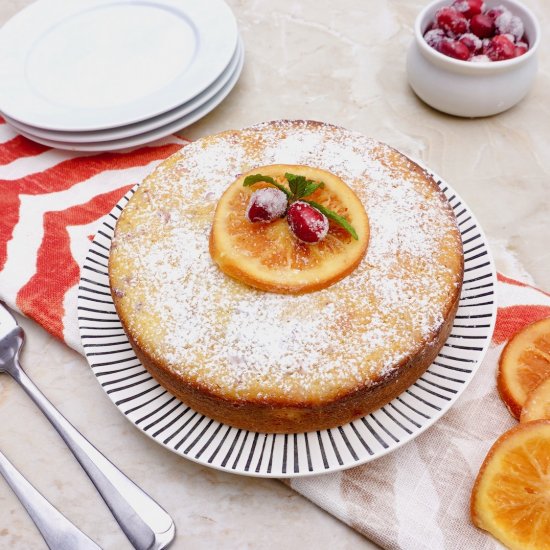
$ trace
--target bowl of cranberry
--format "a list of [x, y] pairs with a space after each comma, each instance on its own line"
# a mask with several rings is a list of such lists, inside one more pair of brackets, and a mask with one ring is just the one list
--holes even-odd
[[413, 42], [409, 50], [407, 60], [407, 72], [410, 85], [419, 98], [437, 110], [453, 115], [465, 117], [481, 117], [494, 115], [510, 108], [523, 99], [532, 86], [537, 70], [537, 52], [540, 40], [540, 27], [533, 13], [526, 7], [515, 0], [436, 0], [422, 10], [415, 21]]

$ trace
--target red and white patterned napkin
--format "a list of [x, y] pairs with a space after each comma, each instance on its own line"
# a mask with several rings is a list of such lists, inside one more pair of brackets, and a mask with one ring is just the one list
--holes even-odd
[[76, 302], [80, 270], [99, 222], [131, 187], [144, 179], [160, 161], [173, 154], [188, 142], [174, 135], [149, 145], [130, 149], [124, 152], [91, 154], [57, 150], [37, 144], [16, 134], [0, 117], [0, 298], [11, 307], [41, 324], [47, 331], [83, 354], [78, 329]]
[[[471, 548], [487, 550], [501, 547], [491, 537], [473, 527], [469, 521], [469, 497], [472, 484], [486, 452], [499, 435], [515, 423], [496, 394], [495, 371], [499, 353], [506, 340], [524, 325], [550, 315], [550, 295], [527, 284], [499, 274], [497, 290], [499, 309], [493, 343], [475, 378], [451, 410], [429, 430], [393, 453], [351, 470], [289, 481], [290, 486], [383, 547], [409, 550]], [[140, 182], [160, 161], [179, 150], [188, 142], [175, 136], [125, 152], [89, 154], [60, 151], [39, 145], [17, 135], [0, 118], [0, 299], [37, 322], [53, 335], [82, 353], [77, 320], [77, 292], [80, 270], [99, 221], [135, 183]]]

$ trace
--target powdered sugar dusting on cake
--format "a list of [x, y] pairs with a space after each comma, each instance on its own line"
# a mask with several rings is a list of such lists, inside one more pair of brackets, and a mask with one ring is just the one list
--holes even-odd
[[[460, 242], [453, 215], [438, 192], [427, 188], [421, 176], [403, 176], [404, 171], [388, 162], [394, 151], [359, 134], [319, 123], [278, 122], [259, 125], [239, 132], [228, 132], [200, 140], [184, 148], [175, 159], [161, 166], [140, 188], [123, 213], [125, 220], [134, 220], [130, 226], [118, 224], [113, 253], [133, 274], [112, 282], [118, 290], [139, 296], [139, 311], [135, 302], [127, 302], [128, 328], [133, 334], [141, 334], [141, 342], [153, 356], [168, 361], [172, 369], [183, 373], [215, 391], [220, 388], [242, 399], [268, 399], [272, 391], [297, 399], [338, 393], [384, 376], [397, 366], [400, 360], [421, 349], [440, 327], [452, 290], [461, 284], [452, 268], [441, 261], [443, 250], [451, 251]], [[268, 293], [245, 286], [222, 273], [212, 261], [208, 247], [209, 232], [217, 200], [239, 174], [269, 164], [303, 164], [330, 171], [343, 179], [360, 196], [369, 217], [371, 235], [366, 255], [359, 267], [341, 282], [321, 291], [298, 296]], [[143, 311], [163, 322], [155, 334], [146, 334]], [[153, 241], [146, 236], [152, 234], [159, 235]]]

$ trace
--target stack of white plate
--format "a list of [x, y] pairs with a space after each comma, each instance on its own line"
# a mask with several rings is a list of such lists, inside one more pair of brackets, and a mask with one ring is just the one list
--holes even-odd
[[171, 134], [195, 122], [212, 110], [227, 96], [239, 78], [244, 60], [244, 51], [234, 15], [223, 0], [79, 0], [71, 3], [66, 0], [38, 0], [16, 15], [0, 29], [0, 113], [17, 132], [37, 142], [57, 148], [86, 151], [109, 151], [140, 145]]

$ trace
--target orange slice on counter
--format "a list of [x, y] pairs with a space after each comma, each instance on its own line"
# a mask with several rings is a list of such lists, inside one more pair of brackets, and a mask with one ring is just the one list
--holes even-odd
[[[224, 273], [248, 285], [269, 292], [293, 294], [301, 294], [326, 288], [351, 273], [360, 263], [367, 249], [369, 238], [369, 223], [365, 209], [356, 194], [340, 178], [329, 172], [308, 166], [288, 165], [271, 165], [256, 168], [238, 178], [225, 192], [220, 199], [215, 214], [210, 237], [210, 252], [213, 259]], [[249, 187], [244, 187], [243, 182], [248, 175], [260, 174], [272, 178], [288, 189], [285, 173], [291, 173], [324, 184], [304, 199], [313, 201], [331, 210], [343, 218], [355, 229], [358, 238], [354, 239], [344, 228], [330, 220], [328, 233], [322, 241], [314, 244], [307, 244], [297, 239], [290, 229], [285, 216], [268, 223], [251, 223], [246, 216], [247, 207], [253, 192], [270, 184], [260, 181]]]
[[471, 503], [471, 518], [476, 526], [489, 532], [506, 546], [514, 550], [550, 550], [550, 420], [539, 420], [518, 425], [501, 436], [492, 447], [481, 467], [472, 492]]
[[550, 317], [530, 324], [515, 335], [507, 344], [500, 357], [497, 383], [499, 394], [513, 416], [519, 419], [528, 394], [544, 380], [550, 377]]
[[550, 420], [550, 377], [543, 381], [534, 389], [528, 394], [525, 404], [522, 409], [520, 418], [520, 422], [527, 422], [540, 419], [545, 419]]

